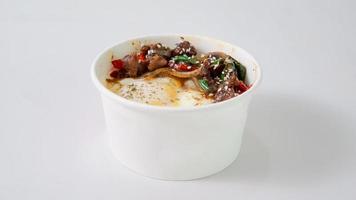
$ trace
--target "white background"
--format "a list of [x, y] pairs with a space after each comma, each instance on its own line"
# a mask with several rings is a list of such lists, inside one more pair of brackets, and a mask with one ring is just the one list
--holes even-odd
[[[55, 1], [20, 1], [0, 0], [0, 199], [4, 200], [107, 199], [202, 199], [206, 200], [213, 199], [356, 199], [356, 193], [356, 73], [356, 11], [355, 1], [258, 1], [252, 0], [244, 2], [230, 1], [155, 1], [155, 3], [135, 1]], [[139, 176], [128, 170], [115, 160], [110, 152], [99, 95], [90, 81], [89, 70], [91, 63], [98, 52], [114, 43], [134, 36], [163, 33], [183, 33], [205, 35], [228, 41], [247, 50], [259, 61], [264, 75], [262, 84], [251, 105], [241, 152], [236, 162], [222, 172], [207, 178], [193, 181], [159, 181]]]

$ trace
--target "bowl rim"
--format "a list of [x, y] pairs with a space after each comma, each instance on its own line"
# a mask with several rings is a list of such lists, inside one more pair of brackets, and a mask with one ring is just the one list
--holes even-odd
[[[119, 103], [124, 106], [134, 109], [150, 111], [173, 112], [185, 112], [212, 109], [217, 109], [230, 104], [239, 102], [243, 99], [251, 95], [256, 89], [260, 85], [262, 74], [260, 67], [258, 63], [253, 56], [239, 46], [217, 39], [206, 36], [187, 34], [157, 34], [153, 35], [148, 35], [138, 36], [126, 39], [112, 45], [99, 52], [92, 63], [90, 72], [92, 80], [95, 86], [100, 92], [100, 93], [105, 95], [111, 99]], [[143, 40], [152, 37], [191, 37], [214, 41], [214, 42], [224, 44], [240, 50], [250, 57], [255, 65], [256, 72], [256, 77], [251, 87], [246, 91], [240, 95], [237, 96], [230, 99], [215, 103], [205, 105], [188, 107], [182, 107], [160, 106], [150, 105], [129, 100], [116, 94], [115, 94], [104, 86], [96, 75], [96, 71], [97, 63], [101, 56], [108, 51], [117, 46], [123, 43], [134, 40]]]

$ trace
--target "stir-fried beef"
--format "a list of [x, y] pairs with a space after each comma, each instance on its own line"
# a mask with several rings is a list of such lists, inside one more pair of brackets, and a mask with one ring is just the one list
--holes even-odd
[[182, 41], [172, 50], [160, 43], [141, 46], [139, 53], [134, 52], [120, 59], [112, 61], [113, 67], [109, 74], [112, 79], [120, 79], [128, 77], [136, 78], [148, 72], [148, 75], [155, 76], [162, 73], [181, 78], [192, 78], [194, 82], [200, 90], [204, 91], [207, 97], [213, 97], [215, 102], [223, 101], [239, 95], [248, 90], [249, 86], [247, 86], [245, 82], [246, 76], [246, 68], [236, 60], [230, 56], [222, 52], [212, 52], [205, 55], [197, 55], [196, 48], [187, 41]]
[[151, 71], [155, 70], [156, 69], [161, 68], [166, 66], [168, 62], [165, 58], [159, 55], [152, 55], [154, 56], [150, 57], [149, 61], [148, 70]]
[[[157, 43], [149, 46], [150, 47], [147, 51], [147, 56], [150, 57], [155, 56], [153, 55], [158, 55], [163, 57], [167, 59], [169, 59], [171, 55], [171, 50], [167, 47], [163, 46], [161, 43]], [[148, 48], [144, 46], [143, 46], [145, 51]]]
[[182, 41], [184, 42], [179, 43], [175, 49], [173, 49], [172, 54], [174, 56], [178, 55], [182, 55], [186, 54], [184, 55], [192, 56], [197, 54], [196, 48], [189, 43], [191, 42], [186, 41]]
[[137, 77], [141, 75], [147, 71], [147, 67], [145, 64], [141, 63], [138, 61], [136, 53], [131, 53], [133, 54], [127, 55], [123, 58], [124, 64], [124, 68], [127, 72], [129, 77]]

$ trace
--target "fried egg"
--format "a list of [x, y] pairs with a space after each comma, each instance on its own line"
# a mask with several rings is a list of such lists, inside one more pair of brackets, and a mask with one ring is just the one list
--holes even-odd
[[108, 82], [106, 87], [118, 95], [130, 100], [141, 103], [145, 103], [151, 105], [161, 106], [182, 107], [196, 106], [208, 104], [212, 103], [212, 99], [206, 97], [205, 94], [197, 89], [194, 84], [191, 80], [182, 81], [174, 78], [168, 77], [158, 77], [149, 79], [141, 78], [136, 79], [130, 78], [126, 78], [114, 83]]

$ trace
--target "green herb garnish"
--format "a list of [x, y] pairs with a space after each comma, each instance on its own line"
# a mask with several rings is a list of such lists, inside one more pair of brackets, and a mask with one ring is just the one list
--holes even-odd
[[218, 66], [220, 65], [221, 58], [219, 58], [210, 63], [215, 67], [216, 66]]
[[193, 64], [197, 64], [200, 62], [195, 58], [197, 57], [190, 57], [185, 54], [181, 55], [178, 55], [172, 58], [173, 61], [176, 62], [181, 62]]
[[208, 91], [209, 89], [209, 85], [207, 81], [208, 80], [202, 79], [200, 79], [199, 82], [200, 87], [205, 91]]
[[238, 61], [234, 60], [233, 64], [234, 64], [237, 74], [238, 79], [242, 81], [245, 81], [246, 75], [246, 70], [245, 66], [244, 66], [240, 63]]

